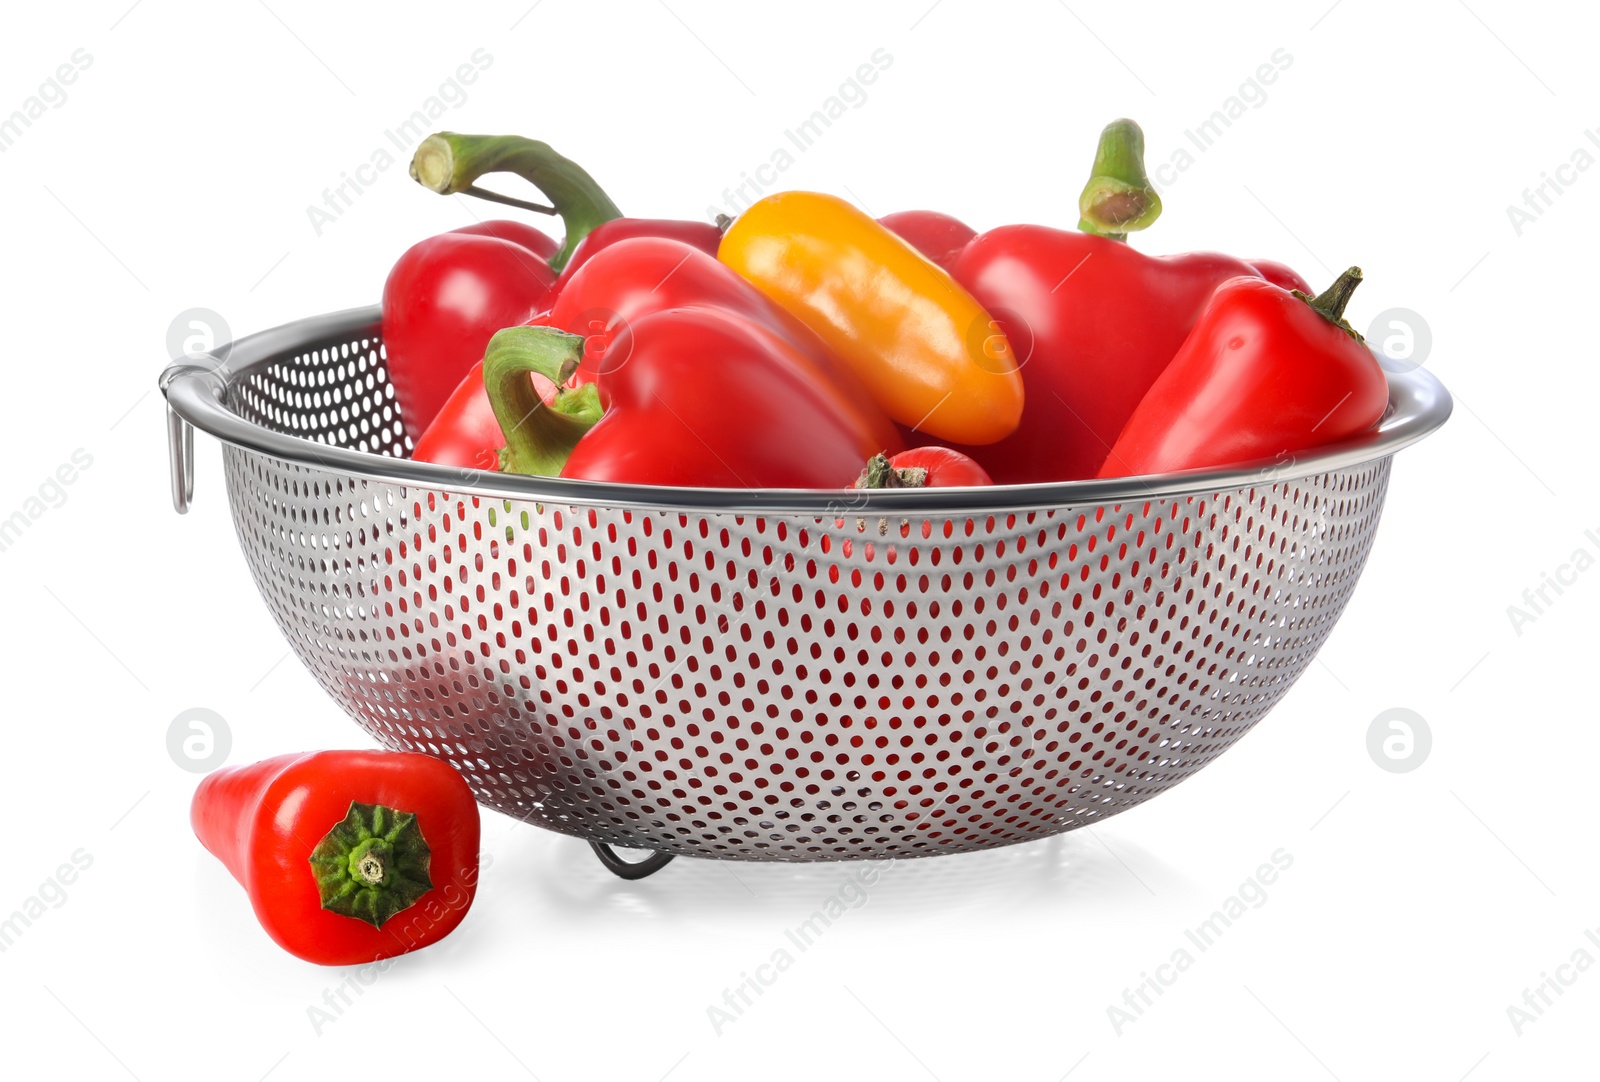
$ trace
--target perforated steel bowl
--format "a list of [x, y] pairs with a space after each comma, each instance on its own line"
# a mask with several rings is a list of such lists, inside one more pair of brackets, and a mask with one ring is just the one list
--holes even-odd
[[1449, 393], [1426, 371], [1389, 372], [1391, 408], [1379, 429], [1311, 457], [1151, 479], [864, 493], [671, 489], [500, 475], [412, 462], [386, 373], [376, 308], [312, 318], [252, 336], [165, 374], [177, 509], [192, 498], [193, 425], [220, 439], [237, 535], [255, 581], [294, 652], [341, 707], [386, 746], [432, 753], [455, 764], [487, 807], [599, 843], [721, 859], [806, 861], [962, 852], [1044, 837], [1109, 817], [1174, 786], [1222, 753], [1269, 711], [1310, 663], [1347, 603], [1375, 537], [1394, 452], [1434, 430], [1450, 413]]

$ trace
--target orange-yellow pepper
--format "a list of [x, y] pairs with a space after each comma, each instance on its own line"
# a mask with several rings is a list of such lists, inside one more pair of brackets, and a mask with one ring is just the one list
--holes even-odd
[[816, 332], [839, 359], [853, 368], [877, 403], [895, 421], [929, 435], [967, 445], [989, 444], [1016, 430], [1023, 410], [1024, 386], [1011, 347], [986, 310], [945, 272], [872, 218], [840, 198], [800, 190], [770, 195], [751, 206], [725, 231], [717, 257]]

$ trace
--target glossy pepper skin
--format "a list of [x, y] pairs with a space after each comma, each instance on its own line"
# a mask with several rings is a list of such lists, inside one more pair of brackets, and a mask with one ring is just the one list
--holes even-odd
[[415, 435], [425, 430], [470, 366], [480, 358], [490, 336], [501, 327], [524, 322], [544, 306], [547, 293], [557, 277], [541, 254], [517, 242], [475, 232], [455, 231], [426, 239], [407, 250], [391, 269], [383, 293], [383, 331], [390, 379], [406, 430]]
[[559, 246], [531, 227], [515, 223], [483, 223], [424, 240], [407, 251], [391, 270], [383, 293], [383, 326], [388, 372], [404, 425], [414, 438], [421, 435], [475, 362], [496, 329], [522, 323], [548, 306], [549, 294], [572, 252], [591, 229], [621, 213], [586, 172], [542, 143], [513, 136], [479, 136], [437, 133], [421, 142], [411, 164], [411, 175], [427, 188], [446, 194], [471, 190], [480, 176], [497, 171], [513, 171], [541, 187], [563, 220], [567, 233]]
[[[898, 450], [902, 445], [898, 432], [850, 370], [835, 360], [814, 333], [713, 257], [682, 242], [656, 237], [636, 237], [611, 244], [580, 268], [547, 313], [528, 322], [562, 329], [584, 338], [582, 356], [571, 378], [584, 385], [599, 382], [605, 353], [616, 348], [622, 332], [650, 314], [681, 308], [711, 308], [737, 316], [781, 344], [780, 357], [828, 397], [835, 411], [847, 419], [865, 444]], [[414, 458], [451, 465], [498, 469], [499, 449], [506, 444], [483, 384], [480, 364], [476, 380], [469, 374], [416, 447]], [[544, 399], [554, 411], [598, 417], [597, 407], [567, 391]], [[697, 384], [714, 387], [729, 362], [707, 353]], [[624, 344], [630, 348], [641, 339], [629, 335]]]
[[946, 273], [890, 230], [840, 198], [811, 192], [783, 192], [763, 198], [748, 209], [725, 231], [718, 258], [811, 328], [834, 354], [853, 368], [879, 405], [894, 421], [938, 438], [971, 444], [989, 444], [1014, 432], [1023, 413], [1023, 381], [1006, 337], [996, 332], [981, 304]]
[[459, 234], [488, 236], [515, 243], [532, 252], [547, 264], [560, 249], [561, 243], [535, 227], [519, 221], [503, 219], [495, 219], [476, 223], [451, 231]]
[[636, 238], [662, 238], [680, 242], [715, 258], [723, 234], [716, 225], [692, 220], [628, 218], [624, 217], [601, 224], [591, 231], [577, 247], [558, 280], [553, 292], [559, 294], [583, 265], [592, 257], [613, 244]]
[[1345, 304], [1362, 275], [1353, 267], [1316, 299], [1253, 277], [1232, 279], [1219, 287], [1184, 344], [1131, 416], [1099, 472], [1102, 477], [1136, 476], [1251, 462], [1288, 456], [1368, 430], [1381, 420], [1388, 403], [1387, 381], [1376, 358], [1342, 316]]
[[191, 824], [202, 845], [220, 859], [246, 891], [262, 928], [284, 949], [305, 960], [324, 965], [362, 964], [433, 944], [458, 926], [474, 899], [478, 875], [480, 825], [477, 804], [461, 775], [445, 761], [417, 753], [363, 750], [298, 753], [216, 771], [202, 780], [192, 801]]
[[[585, 337], [585, 349], [577, 374], [582, 382], [601, 382], [602, 359], [620, 332], [650, 314], [681, 308], [711, 308], [732, 314], [782, 341], [792, 359], [801, 361], [806, 378], [828, 392], [836, 407], [868, 441], [897, 450], [902, 446], [897, 431], [854, 370], [840, 361], [811, 329], [717, 259], [685, 244], [662, 238], [633, 238], [610, 246], [574, 277], [548, 314], [548, 324]], [[708, 354], [705, 379], [714, 385], [728, 363]]]
[[495, 335], [484, 361], [486, 387], [508, 441], [502, 468], [514, 472], [633, 484], [722, 488], [833, 488], [873, 451], [872, 439], [841, 409], [839, 391], [817, 379], [808, 361], [780, 336], [738, 314], [709, 306], [661, 310], [634, 320], [618, 333], [599, 359], [598, 378], [604, 413], [593, 427], [582, 432], [542, 405], [526, 380], [527, 371], [540, 372], [560, 384], [577, 369], [584, 352], [584, 338], [542, 326], [510, 328]]
[[1254, 267], [1215, 252], [1153, 257], [1106, 237], [1036, 225], [1015, 225], [996, 228], [976, 238], [959, 257], [954, 275], [983, 303], [1021, 356], [1029, 406], [1014, 434], [992, 446], [968, 449], [1001, 484], [1068, 480], [1093, 477], [1129, 416], [1180, 346], [1216, 288], [1230, 278], [1254, 274]]
[[481, 359], [471, 367], [415, 443], [411, 456], [413, 460], [458, 467], [488, 470], [498, 470], [499, 449], [505, 442], [483, 389], [483, 371]]
[[1277, 261], [1264, 259], [1251, 259], [1247, 262], [1261, 278], [1286, 290], [1297, 290], [1308, 295], [1312, 294], [1311, 286], [1303, 277], [1287, 265]]
[[1184, 341], [1217, 286], [1233, 277], [1257, 274], [1254, 266], [1214, 252], [1150, 257], [1125, 243], [1126, 231], [1149, 225], [1161, 209], [1143, 169], [1143, 135], [1132, 121], [1118, 121], [1106, 127], [1080, 207], [1083, 218], [1078, 232], [1039, 225], [1005, 225], [975, 237], [956, 258], [952, 273], [992, 315], [1020, 357], [1029, 406], [1014, 434], [996, 444], [969, 450], [1001, 484], [1070, 480], [1094, 477], [1129, 416]]
[[940, 212], [927, 210], [911, 210], [888, 214], [879, 219], [880, 223], [909, 244], [925, 257], [948, 272], [960, 252], [977, 234], [973, 229], [955, 217]]

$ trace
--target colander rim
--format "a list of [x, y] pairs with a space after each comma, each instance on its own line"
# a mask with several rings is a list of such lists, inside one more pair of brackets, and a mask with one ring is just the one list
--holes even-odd
[[1389, 384], [1389, 408], [1377, 428], [1304, 455], [1259, 460], [1230, 466], [1148, 476], [979, 487], [883, 490], [735, 489], [669, 487], [517, 475], [439, 465], [345, 448], [264, 428], [225, 406], [227, 386], [264, 366], [301, 352], [341, 345], [359, 336], [381, 342], [381, 307], [371, 305], [299, 319], [219, 345], [210, 352], [175, 361], [161, 374], [159, 385], [173, 415], [228, 445], [317, 470], [334, 472], [380, 482], [496, 499], [544, 502], [564, 505], [690, 512], [788, 513], [829, 516], [1003, 513], [1136, 502], [1278, 484], [1360, 466], [1387, 457], [1432, 433], [1449, 418], [1454, 401], [1433, 373], [1377, 355]]

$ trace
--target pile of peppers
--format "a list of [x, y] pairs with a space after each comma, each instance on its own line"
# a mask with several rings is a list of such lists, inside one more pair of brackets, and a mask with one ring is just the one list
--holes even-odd
[[561, 242], [517, 221], [490, 221], [424, 240], [402, 255], [384, 287], [383, 315], [389, 374], [417, 459], [466, 468], [638, 484], [723, 488], [824, 488], [1037, 483], [1167, 473], [1277, 460], [1375, 427], [1388, 405], [1388, 387], [1379, 362], [1342, 315], [1362, 272], [1354, 267], [1320, 293], [1284, 264], [1205, 252], [1148, 256], [1127, 242], [1161, 215], [1161, 200], [1145, 174], [1143, 134], [1132, 120], [1116, 120], [1102, 131], [1074, 229], [1021, 223], [979, 233], [939, 211], [911, 210], [874, 219], [834, 195], [782, 191], [718, 222], [626, 218], [587, 172], [543, 143], [515, 136], [433, 134], [418, 147], [411, 175], [432, 192], [486, 195], [477, 182], [492, 172], [518, 175], [542, 192], [549, 205], [517, 204], [562, 218]]

